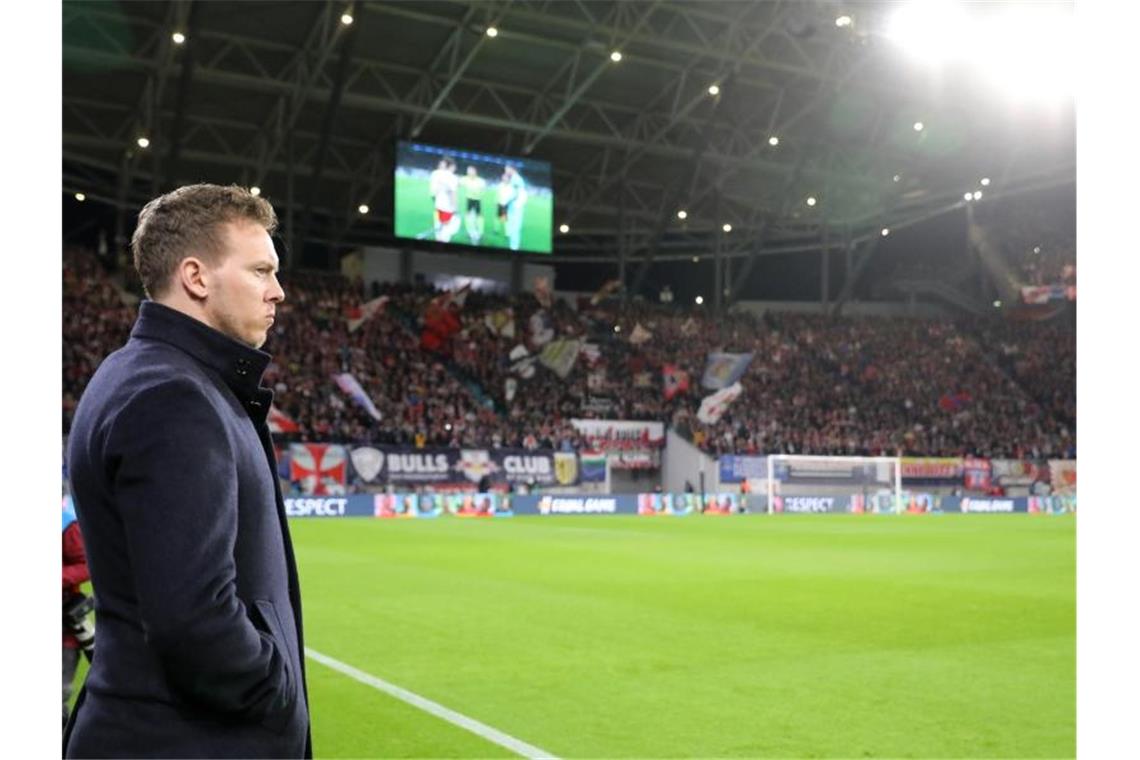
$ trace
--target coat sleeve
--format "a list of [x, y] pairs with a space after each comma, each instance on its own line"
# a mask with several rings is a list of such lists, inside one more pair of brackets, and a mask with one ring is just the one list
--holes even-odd
[[222, 418], [193, 380], [178, 378], [137, 393], [119, 413], [108, 435], [108, 451], [117, 466], [113, 481], [146, 640], [160, 658], [172, 688], [189, 701], [236, 718], [280, 728], [288, 721], [297, 698], [297, 674], [291, 673], [284, 642], [276, 642], [265, 624], [254, 627], [245, 604], [237, 597], [234, 552], [238, 520], [237, 470], [231, 445]]

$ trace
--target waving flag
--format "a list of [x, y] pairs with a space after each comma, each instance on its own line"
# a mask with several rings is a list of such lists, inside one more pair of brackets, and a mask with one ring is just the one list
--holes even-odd
[[348, 309], [346, 315], [348, 327], [350, 332], [354, 332], [361, 327], [362, 324], [373, 317], [382, 310], [384, 306], [389, 300], [389, 296], [381, 296], [365, 303], [359, 307], [352, 307]]
[[536, 348], [543, 346], [550, 342], [554, 337], [554, 331], [550, 324], [550, 317], [543, 311], [539, 311], [532, 315], [529, 322], [530, 330], [532, 341]]
[[350, 372], [333, 375], [334, 380], [339, 388], [362, 407], [373, 419], [379, 420], [383, 417], [355, 377]]
[[629, 342], [634, 345], [639, 345], [649, 340], [653, 337], [651, 332], [650, 332], [639, 323], [637, 323], [630, 335]]
[[619, 279], [613, 279], [608, 281], [597, 291], [593, 295], [590, 300], [591, 305], [597, 305], [621, 288], [623, 282]]
[[735, 382], [730, 386], [722, 389], [704, 398], [698, 411], [698, 419], [704, 424], [714, 424], [720, 420], [727, 408], [735, 399], [741, 395], [743, 389], [739, 382]]
[[744, 374], [753, 357], [752, 353], [737, 354], [729, 353], [710, 353], [707, 357], [706, 368], [701, 383], [705, 388], [716, 390], [726, 388], [739, 380]]
[[687, 392], [690, 387], [690, 379], [688, 373], [676, 365], [672, 364], [664, 364], [662, 370], [664, 396], [666, 400], [670, 400], [680, 393]]
[[299, 431], [299, 426], [295, 421], [271, 404], [267, 419], [267, 423], [271, 433], [290, 433]]
[[544, 348], [539, 357], [539, 361], [562, 379], [566, 379], [573, 367], [580, 349], [581, 341], [574, 339], [561, 339], [548, 343]]

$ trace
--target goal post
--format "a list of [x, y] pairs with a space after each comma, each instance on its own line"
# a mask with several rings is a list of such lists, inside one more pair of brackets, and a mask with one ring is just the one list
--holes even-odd
[[767, 456], [767, 512], [825, 513], [833, 512], [898, 514], [903, 510], [901, 466], [901, 457], [830, 456], [777, 454]]

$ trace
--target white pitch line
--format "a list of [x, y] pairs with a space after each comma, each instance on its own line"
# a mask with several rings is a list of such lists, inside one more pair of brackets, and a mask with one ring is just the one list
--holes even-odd
[[559, 760], [554, 754], [524, 742], [476, 720], [326, 655], [306, 647], [305, 652], [308, 657], [328, 667], [448, 722], [471, 732], [520, 756], [533, 760]]

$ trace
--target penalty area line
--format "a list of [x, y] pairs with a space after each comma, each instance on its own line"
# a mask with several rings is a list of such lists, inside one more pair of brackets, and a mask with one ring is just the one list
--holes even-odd
[[520, 756], [535, 760], [543, 759], [558, 760], [554, 754], [517, 739], [494, 728], [421, 696], [312, 649], [305, 647], [306, 656], [357, 681], [369, 686], [483, 738]]

